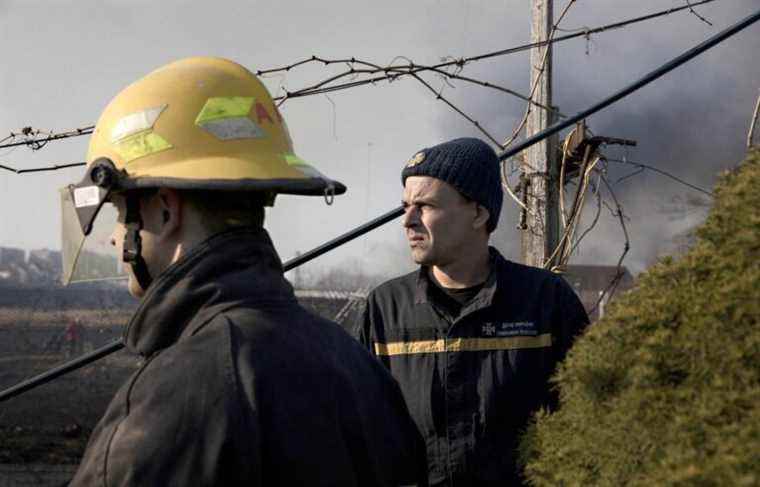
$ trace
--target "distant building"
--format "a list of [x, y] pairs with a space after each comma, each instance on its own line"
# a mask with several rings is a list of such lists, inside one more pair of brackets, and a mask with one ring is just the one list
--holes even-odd
[[34, 283], [43, 284], [48, 284], [60, 281], [62, 270], [62, 259], [61, 252], [47, 249], [30, 250], [27, 262], [27, 266], [30, 272], [30, 278]]
[[0, 247], [0, 285], [9, 286], [48, 286], [56, 284], [60, 280], [62, 265], [61, 252], [45, 249], [40, 249], [27, 252], [23, 249], [8, 247]]
[[0, 267], [7, 267], [15, 264], [19, 265], [23, 265], [25, 261], [26, 252], [22, 249], [9, 247], [0, 247]]
[[26, 257], [26, 253], [23, 249], [8, 247], [0, 247], [0, 282], [7, 282], [22, 283], [28, 281], [28, 274], [25, 263]]
[[633, 287], [634, 281], [633, 277], [625, 266], [620, 266], [619, 274], [616, 266], [598, 265], [568, 265], [563, 276], [576, 292], [581, 300], [592, 322], [596, 321], [604, 315], [605, 306], [609, 303], [609, 295], [602, 296], [617, 277], [619, 279], [615, 288], [615, 295]]

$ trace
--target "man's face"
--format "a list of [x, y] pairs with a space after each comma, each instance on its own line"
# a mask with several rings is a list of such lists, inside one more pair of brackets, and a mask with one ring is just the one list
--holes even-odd
[[[141, 240], [141, 254], [147, 265], [151, 275], [155, 277], [157, 268], [161, 258], [161, 248], [157, 241], [155, 233], [150, 231], [155, 211], [151, 204], [152, 197], [141, 198], [140, 206], [144, 229], [140, 232]], [[112, 195], [111, 200], [118, 212], [118, 217], [111, 236], [111, 243], [115, 249], [117, 258], [121, 261], [123, 253], [124, 238], [126, 234], [125, 218], [126, 214], [126, 201], [123, 195]], [[133, 273], [130, 265], [124, 264], [128, 279], [128, 288], [131, 295], [139, 298], [143, 296], [145, 291], [139, 284]]]
[[406, 179], [404, 187], [403, 200], [405, 211], [403, 223], [413, 259], [417, 264], [431, 266], [447, 266], [468, 252], [468, 248], [483, 230], [475, 227], [474, 223], [478, 213], [477, 203], [467, 199], [452, 186], [444, 181], [427, 176], [411, 176]]

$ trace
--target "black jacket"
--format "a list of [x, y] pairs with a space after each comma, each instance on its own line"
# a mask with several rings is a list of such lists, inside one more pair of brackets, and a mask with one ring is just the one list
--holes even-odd
[[160, 276], [151, 286], [125, 331], [126, 346], [145, 357], [144, 363], [118, 392], [91, 436], [84, 458], [71, 486], [300, 486], [386, 486], [415, 483], [424, 467], [424, 449], [396, 383], [380, 364], [336, 324], [311, 314], [297, 304], [292, 289], [283, 277], [281, 264], [264, 230], [246, 229], [219, 234], [196, 248]]
[[506, 261], [495, 249], [491, 249], [492, 272], [484, 286], [456, 318], [447, 315], [426, 268], [387, 282], [371, 292], [356, 330], [359, 340], [383, 362], [400, 384], [410, 411], [426, 441], [431, 485], [520, 485], [522, 481], [516, 461], [518, 438], [533, 412], [542, 406], [551, 406], [554, 399], [547, 382], [558, 361], [563, 358], [573, 339], [589, 323], [585, 310], [573, 291], [562, 278], [550, 272]]

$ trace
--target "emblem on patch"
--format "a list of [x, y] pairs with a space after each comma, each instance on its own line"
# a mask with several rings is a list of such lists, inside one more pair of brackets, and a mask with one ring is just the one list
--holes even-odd
[[421, 163], [425, 160], [425, 153], [423, 152], [419, 152], [416, 154], [407, 162], [406, 167], [413, 167]]

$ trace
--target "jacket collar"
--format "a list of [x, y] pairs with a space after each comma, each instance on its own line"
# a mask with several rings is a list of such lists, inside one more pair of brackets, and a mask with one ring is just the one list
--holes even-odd
[[176, 342], [183, 335], [191, 334], [224, 309], [240, 304], [261, 305], [268, 303], [295, 301], [293, 289], [283, 276], [282, 264], [265, 229], [242, 228], [231, 230], [215, 235], [195, 247], [161, 274], [148, 289], [125, 331], [124, 340], [128, 348], [144, 356], [148, 356]]
[[[491, 306], [500, 287], [499, 282], [504, 274], [502, 269], [509, 265], [509, 261], [504, 258], [497, 249], [493, 247], [489, 247], [490, 268], [491, 268], [489, 276], [481, 289], [475, 297], [461, 311], [460, 318], [475, 311]], [[430, 277], [430, 268], [427, 266], [421, 266], [418, 273], [415, 291], [415, 304], [431, 304], [435, 306], [435, 295], [431, 292], [432, 286], [435, 286]]]

